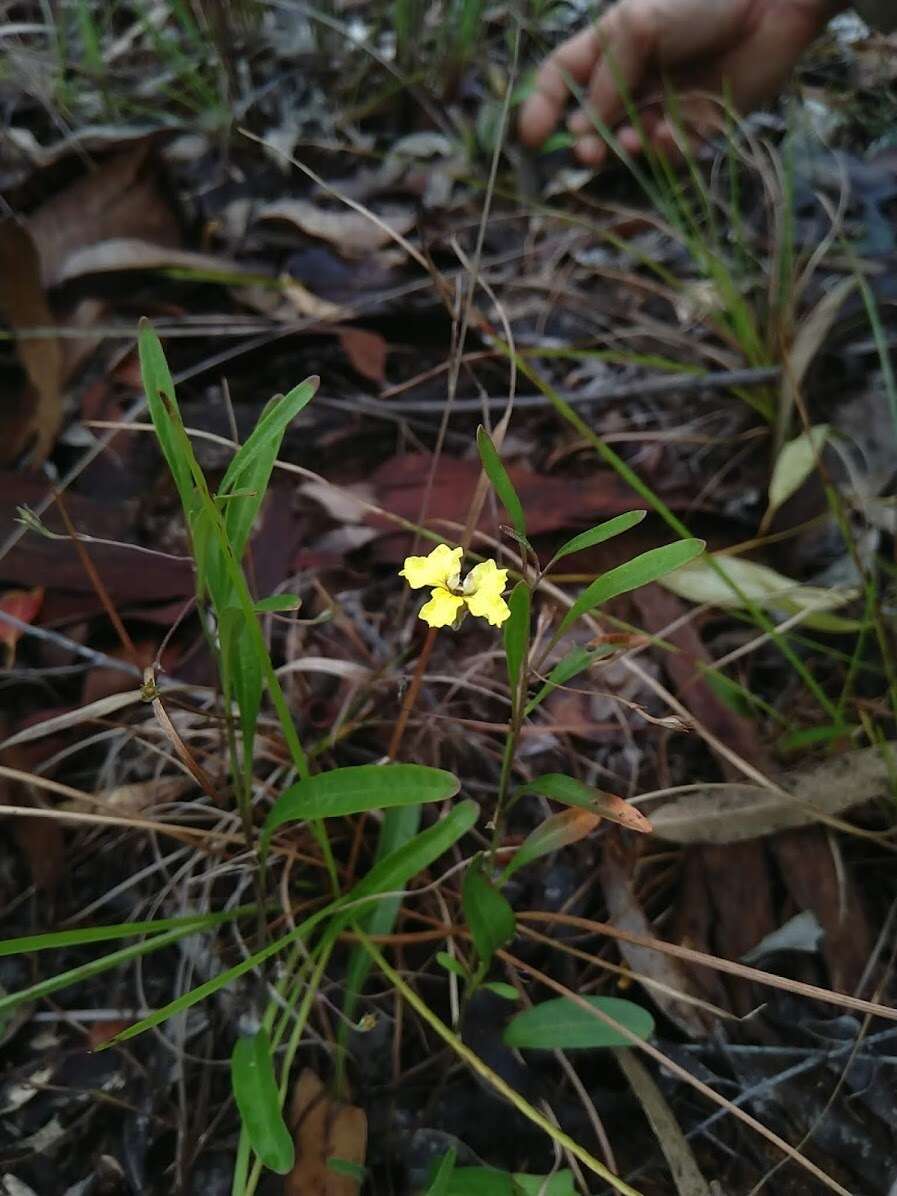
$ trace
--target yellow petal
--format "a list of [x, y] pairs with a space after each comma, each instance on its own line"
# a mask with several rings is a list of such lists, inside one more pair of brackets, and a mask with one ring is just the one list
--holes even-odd
[[473, 615], [486, 619], [492, 626], [499, 627], [505, 622], [510, 615], [510, 609], [500, 594], [488, 593], [479, 593], [466, 599], [468, 608]]
[[507, 583], [508, 570], [497, 567], [495, 561], [490, 559], [483, 562], [474, 567], [466, 578], [464, 586], [468, 608], [473, 615], [484, 618], [494, 626], [501, 626], [509, 616], [510, 610], [501, 596]]
[[458, 575], [463, 552], [461, 547], [452, 549], [446, 544], [440, 544], [427, 556], [409, 556], [398, 576], [404, 577], [412, 589], [426, 587], [444, 587]]
[[431, 627], [436, 628], [453, 625], [455, 620], [465, 601], [462, 597], [452, 594], [444, 588], [433, 588], [430, 600], [420, 610], [419, 617]]

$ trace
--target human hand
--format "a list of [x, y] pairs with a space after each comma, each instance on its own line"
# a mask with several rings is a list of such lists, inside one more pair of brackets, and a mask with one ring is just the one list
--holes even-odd
[[575, 153], [584, 164], [598, 169], [609, 152], [589, 112], [614, 131], [624, 151], [638, 154], [643, 138], [627, 118], [623, 97], [637, 107], [643, 132], [657, 150], [676, 152], [676, 129], [660, 107], [666, 80], [682, 98], [679, 117], [690, 129], [706, 130], [719, 120], [719, 106], [707, 93], [720, 96], [725, 89], [738, 111], [749, 111], [772, 98], [784, 85], [800, 57], [839, 6], [836, 0], [618, 0], [597, 22], [564, 42], [545, 60], [537, 76], [536, 89], [523, 106], [518, 123], [522, 141], [538, 147], [561, 122], [570, 94], [569, 80], [582, 89], [588, 106], [573, 114], [566, 124], [576, 139]]

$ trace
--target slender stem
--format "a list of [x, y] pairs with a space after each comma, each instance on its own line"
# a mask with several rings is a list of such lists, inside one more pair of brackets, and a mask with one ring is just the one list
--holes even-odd
[[405, 694], [398, 718], [393, 731], [387, 753], [389, 760], [394, 760], [398, 754], [410, 714], [416, 701], [428, 663], [434, 647], [436, 638], [436, 629], [430, 627], [415, 668], [412, 680]]

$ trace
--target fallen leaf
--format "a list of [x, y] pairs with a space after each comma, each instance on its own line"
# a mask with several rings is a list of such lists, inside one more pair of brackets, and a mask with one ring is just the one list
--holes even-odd
[[779, 426], [787, 432], [789, 419], [801, 385], [810, 365], [826, 339], [839, 312], [857, 284], [857, 276], [849, 275], [833, 286], [801, 321], [788, 354], [788, 366], [783, 371], [778, 415]]
[[356, 327], [347, 327], [340, 330], [338, 334], [341, 345], [354, 369], [362, 376], [375, 383], [382, 385], [386, 382], [385, 368], [389, 349], [387, 342], [380, 334]]
[[779, 783], [795, 799], [757, 785], [733, 784], [710, 786], [655, 808], [649, 813], [656, 837], [670, 842], [722, 844], [745, 841], [787, 829], [810, 825], [826, 817], [835, 817], [859, 805], [886, 798], [891, 791], [887, 756], [893, 758], [897, 743], [849, 751], [783, 777]]
[[[44, 587], [36, 587], [29, 591], [18, 590], [8, 591], [0, 597], [0, 610], [26, 623], [32, 623], [39, 612], [44, 598]], [[6, 653], [6, 667], [11, 668], [14, 661], [16, 644], [24, 632], [11, 624], [0, 621], [0, 643], [4, 646]]]
[[377, 214], [378, 223], [351, 208], [327, 209], [303, 199], [283, 199], [266, 205], [257, 212], [257, 220], [281, 220], [292, 224], [305, 235], [326, 241], [347, 257], [363, 255], [393, 242], [394, 234], [403, 235], [411, 231], [415, 223], [415, 213], [402, 209], [389, 209]]
[[768, 521], [778, 508], [800, 488], [814, 470], [819, 456], [831, 432], [830, 425], [820, 424], [810, 429], [785, 445], [779, 454], [774, 467], [768, 490], [768, 506], [764, 521]]
[[858, 992], [873, 948], [873, 935], [854, 869], [845, 866], [838, 854], [840, 850], [838, 836], [832, 836], [822, 827], [810, 827], [777, 834], [772, 844], [783, 882], [798, 909], [812, 913], [824, 932], [821, 949], [827, 965], [831, 986], [840, 993]]
[[[859, 624], [854, 620], [844, 619], [831, 613], [856, 597], [855, 589], [842, 590], [804, 585], [766, 566], [743, 558], [717, 553], [713, 558], [715, 565], [725, 573], [742, 593], [763, 609], [793, 614], [808, 612], [802, 622], [802, 626], [835, 632], [857, 631]], [[704, 556], [660, 579], [660, 584], [674, 593], [695, 603], [730, 609], [743, 608], [742, 600]]]
[[[632, 970], [658, 983], [647, 987], [652, 999], [675, 1024], [691, 1038], [705, 1038], [714, 1020], [707, 1011], [675, 995], [678, 991], [686, 996], [698, 996], [685, 969], [678, 960], [659, 952], [620, 940], [618, 945], [623, 958]], [[655, 931], [643, 910], [630, 881], [631, 869], [624, 864], [624, 848], [609, 836], [602, 857], [599, 873], [611, 923], [618, 928], [647, 937], [655, 937]]]
[[[633, 598], [647, 631], [661, 638], [677, 650], [663, 653], [663, 666], [674, 684], [676, 693], [696, 721], [729, 748], [756, 767], [765, 768], [768, 761], [755, 724], [720, 699], [708, 682], [703, 666], [709, 666], [712, 662], [693, 620], [682, 620], [688, 609], [681, 600], [655, 583], [635, 591]], [[727, 756], [718, 755], [720, 768], [731, 779], [741, 778]]]
[[40, 257], [42, 284], [47, 289], [72, 276], [69, 259], [104, 241], [132, 238], [173, 249], [181, 244], [181, 230], [149, 139], [123, 152], [114, 154], [42, 205], [28, 218], [27, 223]]
[[114, 237], [70, 251], [54, 275], [54, 286], [81, 276], [119, 271], [175, 269], [220, 279], [225, 282], [240, 284], [245, 277], [257, 277], [260, 271], [249, 269], [228, 259], [212, 255], [184, 250], [134, 237]]
[[[603, 514], [618, 514], [637, 506], [637, 496], [610, 470], [600, 470], [585, 478], [568, 478], [537, 474], [520, 466], [511, 466], [507, 470], [527, 514], [528, 534], [532, 536], [584, 524]], [[394, 514], [416, 522], [421, 512], [433, 459], [429, 454], [404, 454], [388, 459], [375, 472], [372, 479], [377, 503]], [[427, 509], [427, 524], [449, 520], [463, 525], [480, 476], [479, 461], [442, 456], [436, 469]], [[486, 508], [479, 526], [488, 526], [493, 519]]]
[[13, 218], [0, 223], [0, 315], [15, 333], [45, 329], [52, 330], [43, 336], [20, 336], [16, 338], [16, 352], [29, 382], [24, 394], [5, 396], [0, 431], [2, 442], [0, 461], [13, 462], [27, 447], [31, 449], [34, 464], [42, 464], [52, 448], [62, 421], [62, 355], [58, 338], [52, 329], [55, 322], [43, 289], [39, 250], [29, 230]]
[[[315, 295], [302, 284], [288, 275], [283, 275], [280, 280], [282, 293], [288, 302], [294, 314], [324, 321], [333, 321], [341, 319], [346, 313], [343, 308]], [[281, 314], [278, 318], [283, 318]]]
[[[293, 1090], [289, 1122], [295, 1138], [296, 1159], [293, 1169], [284, 1179], [284, 1196], [358, 1196], [366, 1156], [367, 1122], [364, 1110], [330, 1099], [315, 1072], [305, 1068], [300, 1075]], [[358, 1169], [359, 1178], [348, 1172]]]
[[151, 780], [120, 785], [105, 791], [99, 791], [95, 794], [97, 803], [78, 800], [60, 803], [60, 809], [73, 812], [98, 813], [98, 802], [109, 811], [121, 815], [138, 815], [150, 808], [178, 800], [196, 787], [192, 778], [184, 776], [155, 778]]

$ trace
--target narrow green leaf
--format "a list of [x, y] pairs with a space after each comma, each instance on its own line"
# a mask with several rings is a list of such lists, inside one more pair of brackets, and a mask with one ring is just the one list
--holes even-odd
[[354, 905], [380, 893], [391, 893], [404, 887], [409, 879], [425, 869], [474, 826], [479, 816], [479, 805], [466, 799], [454, 807], [446, 817], [380, 862], [346, 895], [314, 913], [294, 929], [228, 969], [151, 1013], [107, 1042], [104, 1047], [110, 1047], [134, 1037], [197, 1004], [263, 963], [292, 943], [306, 940], [321, 922], [333, 919], [329, 932], [336, 933], [344, 926], [358, 919], [360, 912]]
[[523, 509], [519, 498], [503, 463], [486, 429], [481, 425], [477, 431], [477, 445], [484, 469], [499, 499], [505, 508], [518, 535], [525, 538], [527, 533]]
[[495, 952], [513, 938], [516, 928], [514, 913], [506, 898], [491, 882], [485, 874], [481, 858], [473, 859], [465, 875], [462, 887], [462, 903], [464, 912], [481, 965], [488, 969]]
[[[395, 807], [386, 811], [381, 826], [374, 863], [379, 863], [408, 842], [418, 833], [422, 807], [417, 805]], [[351, 949], [346, 968], [343, 1005], [344, 1020], [340, 1024], [340, 1040], [344, 1041], [373, 962], [369, 953], [359, 943]], [[358, 919], [360, 926], [370, 935], [391, 934], [402, 902], [401, 896], [383, 898], [366, 916]]]
[[566, 774], [554, 773], [540, 776], [518, 789], [518, 796], [533, 794], [547, 797], [571, 807], [580, 808], [641, 833], [650, 833], [652, 829], [651, 823], [637, 808], [618, 796], [586, 784]]
[[343, 1176], [352, 1180], [360, 1186], [364, 1182], [366, 1174], [365, 1167], [355, 1162], [332, 1155], [326, 1162], [327, 1169], [337, 1175]]
[[98, 926], [26, 936], [0, 941], [0, 957], [116, 940], [143, 934], [160, 933], [169, 930], [197, 931], [217, 926], [229, 921], [255, 913], [257, 906], [245, 905], [223, 913], [200, 915]]
[[563, 634], [577, 619], [613, 598], [656, 580], [690, 562], [704, 551], [704, 541], [695, 539], [684, 539], [646, 552], [600, 576], [587, 587], [564, 617], [558, 630], [558, 635]]
[[440, 1196], [577, 1196], [577, 1190], [574, 1185], [572, 1172], [566, 1170], [557, 1172], [550, 1176], [506, 1172], [483, 1167], [455, 1168], [446, 1187], [442, 1191]]
[[219, 497], [232, 497], [240, 491], [246, 495], [228, 503], [224, 516], [227, 535], [237, 560], [242, 558], [254, 523], [263, 502], [286, 428], [313, 397], [319, 384], [317, 378], [313, 377], [298, 385], [285, 396], [278, 396], [270, 401], [247, 440], [232, 458], [219, 489]]
[[345, 816], [375, 810], [440, 801], [455, 796], [460, 786], [458, 779], [447, 771], [416, 764], [388, 764], [384, 765], [361, 765], [334, 769], [299, 781], [289, 788], [276, 800], [265, 821], [261, 838], [262, 853], [266, 854], [272, 833], [284, 823], [290, 821], [316, 821], [324, 818]]
[[520, 995], [513, 985], [499, 981], [491, 981], [483, 984], [482, 987], [503, 999], [513, 1002], [518, 1002]]
[[452, 1147], [440, 1161], [424, 1196], [448, 1196], [449, 1185], [455, 1166], [456, 1152]]
[[[583, 1049], [623, 1046], [631, 1045], [631, 1040], [568, 998], [556, 998], [519, 1012], [510, 1020], [503, 1034], [505, 1044], [515, 1048], [554, 1050]], [[592, 996], [584, 998], [589, 1005], [612, 1018], [639, 1038], [647, 1040], [654, 1031], [654, 1020], [648, 1011], [630, 1001], [611, 997]]]
[[466, 970], [459, 960], [444, 951], [439, 951], [436, 955], [436, 961], [445, 970], [466, 981], [468, 978], [468, 974]]
[[171, 945], [187, 935], [194, 933], [200, 928], [195, 925], [155, 935], [141, 942], [110, 953], [101, 958], [57, 974], [24, 989], [0, 997], [0, 1015], [26, 1002], [35, 1001], [66, 987], [83, 982], [110, 969], [118, 967], [144, 955]]
[[299, 596], [283, 593], [273, 595], [254, 603], [254, 610], [259, 614], [269, 613], [292, 612], [301, 608], [302, 600]]
[[597, 545], [610, 539], [630, 529], [642, 521], [648, 515], [646, 510], [636, 510], [620, 515], [567, 540], [555, 554], [546, 568], [546, 572], [558, 561], [564, 557]]
[[535, 860], [580, 840], [592, 832], [601, 821], [600, 815], [579, 808], [571, 808], [548, 818], [533, 830], [505, 867], [499, 883], [504, 883], [517, 871]]
[[161, 343], [151, 323], [145, 318], [139, 322], [138, 341], [138, 353], [141, 371], [141, 376], [151, 418], [164, 456], [174, 479], [183, 507], [187, 510], [193, 490], [193, 483], [189, 465], [185, 460], [172, 426], [172, 409], [176, 404], [175, 389]]
[[507, 601], [511, 614], [504, 623], [503, 636], [509, 681], [512, 699], [516, 700], [521, 675], [529, 649], [531, 593], [527, 583], [521, 580], [513, 589]]
[[565, 684], [576, 676], [590, 668], [592, 664], [613, 654], [616, 649], [615, 645], [607, 644], [591, 650], [581, 646], [574, 647], [552, 669], [542, 687], [525, 707], [524, 714], [528, 715], [558, 687]]
[[284, 1122], [267, 1031], [261, 1027], [255, 1034], [238, 1038], [231, 1057], [231, 1080], [236, 1103], [251, 1146], [265, 1166], [280, 1174], [288, 1173], [294, 1165], [295, 1157], [293, 1138]]
[[457, 803], [445, 817], [419, 834], [379, 863], [355, 886], [346, 900], [352, 902], [371, 895], [402, 889], [410, 879], [426, 869], [475, 825], [480, 813], [479, 806], [473, 801], [468, 799]]
[[778, 455], [769, 485], [767, 519], [801, 487], [816, 467], [816, 463], [831, 433], [831, 425], [821, 424], [813, 427], [785, 445]]

